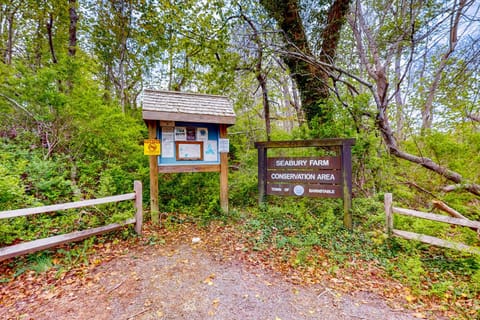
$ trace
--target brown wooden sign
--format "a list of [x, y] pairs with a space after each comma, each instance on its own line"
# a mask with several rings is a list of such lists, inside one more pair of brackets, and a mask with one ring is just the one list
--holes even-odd
[[[259, 202], [266, 202], [266, 195], [327, 198], [343, 198], [344, 206], [344, 224], [347, 228], [352, 229], [351, 201], [352, 197], [352, 179], [351, 146], [355, 144], [355, 139], [319, 139], [317, 140], [279, 141], [256, 142], [255, 145], [258, 150], [258, 176]], [[288, 149], [295, 148], [307, 148], [305, 147], [320, 148], [335, 152], [335, 156], [311, 157], [267, 157], [267, 149], [278, 148]]]

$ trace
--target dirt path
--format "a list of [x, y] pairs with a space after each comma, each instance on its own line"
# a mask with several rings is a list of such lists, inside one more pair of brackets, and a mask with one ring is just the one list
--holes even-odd
[[311, 286], [296, 285], [285, 281], [281, 276], [258, 268], [251, 268], [232, 256], [213, 255], [201, 246], [185, 239], [181, 243], [140, 247], [122, 256], [113, 259], [94, 268], [86, 276], [89, 280], [80, 286], [71, 279], [62, 281], [60, 292], [53, 287], [46, 291], [41, 304], [31, 297], [19, 298], [15, 304], [0, 309], [0, 318], [5, 319], [192, 319], [270, 319], [414, 319], [413, 314], [403, 310], [393, 310], [379, 297], [366, 293], [356, 293], [352, 295], [345, 295], [319, 285]]

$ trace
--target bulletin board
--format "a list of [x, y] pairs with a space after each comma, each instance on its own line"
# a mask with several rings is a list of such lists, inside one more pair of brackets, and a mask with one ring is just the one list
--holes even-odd
[[219, 141], [219, 124], [213, 124], [186, 122], [180, 122], [171, 122], [166, 125], [159, 124], [157, 136], [161, 143], [161, 154], [158, 158], [158, 166], [173, 165], [211, 164], [220, 164]]

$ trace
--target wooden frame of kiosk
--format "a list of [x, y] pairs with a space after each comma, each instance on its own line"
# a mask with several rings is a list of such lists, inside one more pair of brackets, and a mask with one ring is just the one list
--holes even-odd
[[228, 161], [229, 141], [227, 137], [227, 128], [235, 123], [235, 115], [231, 101], [227, 98], [222, 96], [153, 90], [144, 90], [143, 97], [142, 116], [148, 128], [148, 137], [144, 145], [145, 154], [149, 155], [150, 171], [150, 195], [151, 217], [154, 222], [158, 222], [159, 218], [158, 185], [158, 173], [207, 172], [220, 172], [220, 204], [223, 211], [228, 212]]

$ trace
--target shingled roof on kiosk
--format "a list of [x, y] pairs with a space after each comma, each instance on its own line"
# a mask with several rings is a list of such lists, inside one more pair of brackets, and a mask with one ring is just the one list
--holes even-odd
[[227, 97], [215, 95], [197, 94], [172, 91], [143, 90], [143, 120], [182, 121], [212, 123], [232, 125], [235, 123], [235, 115], [232, 103]]

